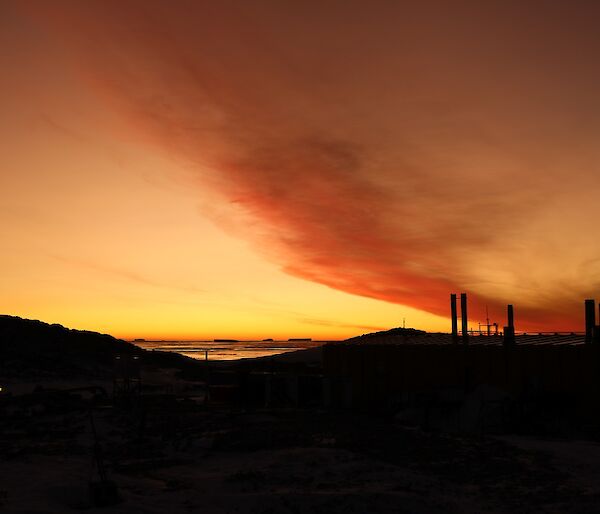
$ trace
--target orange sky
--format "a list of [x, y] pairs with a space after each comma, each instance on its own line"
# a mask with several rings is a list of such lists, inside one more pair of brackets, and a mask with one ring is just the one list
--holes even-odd
[[0, 311], [128, 337], [293, 337], [338, 338], [402, 324], [433, 330], [447, 330], [448, 293], [466, 290], [471, 296], [472, 326], [483, 317], [487, 304], [494, 320], [504, 323], [503, 305], [516, 304], [518, 329], [582, 329], [582, 300], [600, 291], [599, 243], [593, 236], [600, 209], [598, 125], [600, 73], [594, 63], [600, 46], [595, 3], [581, 1], [553, 7], [547, 3], [489, 2], [422, 2], [409, 8], [394, 2], [220, 2], [129, 0], [122, 2], [42, 0], [0, 4], [0, 63], [4, 71], [0, 95], [1, 243]]

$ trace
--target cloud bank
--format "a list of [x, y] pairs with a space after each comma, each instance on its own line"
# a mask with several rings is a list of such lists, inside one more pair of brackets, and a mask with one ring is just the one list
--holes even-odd
[[505, 302], [517, 304], [521, 328], [580, 328], [580, 301], [600, 292], [600, 243], [593, 233], [600, 210], [599, 193], [600, 70], [595, 64], [600, 38], [593, 24], [597, 8], [590, 2], [575, 2], [579, 8], [505, 2], [422, 2], [408, 7], [401, 2], [219, 2], [132, 0], [121, 2], [58, 0], [54, 2], [31, 2], [29, 12], [60, 38], [83, 74], [107, 107], [119, 111], [132, 129], [194, 169], [198, 188], [213, 191], [243, 214], [237, 230], [289, 274], [355, 294], [416, 307], [437, 314], [448, 314], [448, 293], [467, 290], [480, 307], [487, 304], [497, 320]]

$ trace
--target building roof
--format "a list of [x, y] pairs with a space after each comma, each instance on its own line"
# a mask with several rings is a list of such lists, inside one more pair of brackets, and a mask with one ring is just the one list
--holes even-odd
[[[367, 334], [346, 340], [343, 344], [358, 345], [453, 345], [452, 335], [447, 333], [430, 333], [409, 329], [393, 329], [389, 331]], [[585, 345], [585, 334], [573, 332], [544, 332], [542, 333], [525, 333], [516, 335], [515, 342], [517, 346], [558, 345]], [[468, 345], [489, 346], [503, 345], [504, 339], [502, 335], [484, 335], [476, 334], [469, 336]], [[457, 340], [462, 343], [461, 335]]]

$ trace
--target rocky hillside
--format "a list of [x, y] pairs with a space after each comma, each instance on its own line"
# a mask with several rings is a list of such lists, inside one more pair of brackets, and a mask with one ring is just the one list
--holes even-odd
[[114, 360], [117, 355], [138, 355], [145, 364], [152, 366], [178, 368], [185, 372], [197, 367], [198, 363], [192, 359], [173, 353], [146, 351], [132, 344], [105, 334], [69, 329], [57, 324], [52, 324], [5, 315], [0, 315], [0, 377], [19, 377], [23, 374], [35, 374], [39, 376], [87, 376], [92, 377], [107, 376], [112, 372]]

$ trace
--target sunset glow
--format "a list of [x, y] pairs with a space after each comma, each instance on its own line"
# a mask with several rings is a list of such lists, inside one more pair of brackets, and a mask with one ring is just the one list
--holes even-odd
[[376, 1], [349, 9], [351, 2], [236, 2], [175, 2], [133, 0], [125, 2], [42, 0], [0, 4], [1, 85], [0, 160], [1, 211], [0, 311], [129, 338], [289, 338], [337, 339], [403, 325], [430, 330], [449, 331], [449, 293], [467, 291], [471, 300], [471, 325], [484, 320], [486, 305], [493, 321], [503, 324], [505, 303], [514, 303], [520, 330], [583, 330], [582, 301], [600, 293], [599, 241], [593, 229], [600, 218], [599, 73], [596, 63], [600, 40], [594, 17], [548, 4], [541, 11], [511, 2], [417, 2], [412, 5]]

